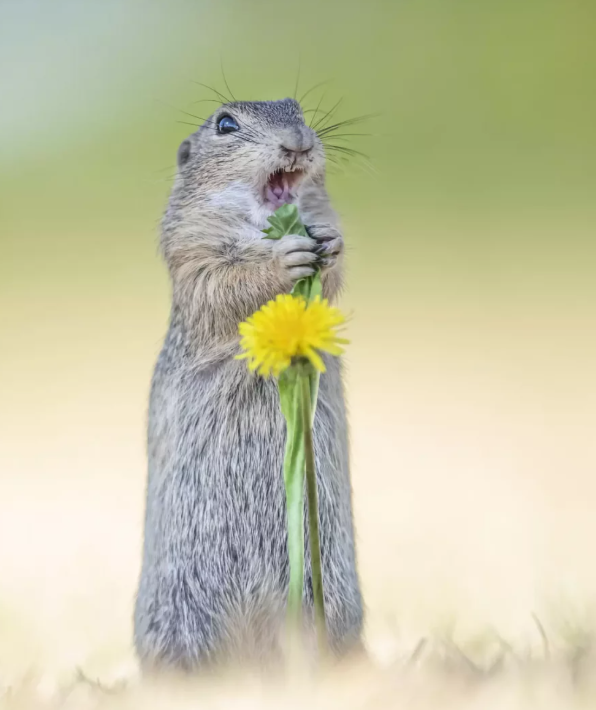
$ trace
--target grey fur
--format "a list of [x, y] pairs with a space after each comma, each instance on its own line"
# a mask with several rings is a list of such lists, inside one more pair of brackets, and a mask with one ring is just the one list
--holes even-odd
[[[324, 184], [324, 150], [315, 132], [306, 126], [298, 102], [290, 99], [275, 102], [233, 103], [222, 107], [180, 147], [178, 172], [163, 223], [162, 249], [171, 274], [173, 295], [170, 327], [153, 376], [149, 410], [147, 495], [143, 563], [135, 610], [135, 644], [144, 667], [196, 669], [217, 661], [245, 659], [265, 664], [279, 656], [289, 575], [285, 523], [285, 498], [282, 473], [285, 431], [275, 382], [250, 374], [244, 362], [233, 359], [238, 350], [237, 324], [278, 293], [288, 292], [297, 279], [312, 272], [316, 257], [324, 255], [323, 279], [325, 295], [334, 300], [342, 283], [343, 242]], [[349, 472], [347, 429], [340, 361], [326, 357], [327, 373], [322, 376], [314, 433], [318, 472], [321, 538], [329, 633], [333, 649], [340, 655], [359, 646], [362, 622], [362, 604], [356, 567]], [[297, 196], [300, 213], [314, 239], [290, 235], [277, 242], [261, 238], [269, 213], [260, 196], [269, 173], [285, 165], [298, 165], [306, 171]], [[215, 121], [229, 113], [241, 124], [238, 134], [218, 135]], [[308, 553], [304, 595], [312, 610], [312, 590]]]

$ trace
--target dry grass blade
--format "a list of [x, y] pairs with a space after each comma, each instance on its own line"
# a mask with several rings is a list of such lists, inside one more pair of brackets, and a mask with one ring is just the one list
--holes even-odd
[[543, 645], [544, 657], [547, 660], [549, 660], [551, 656], [550, 651], [550, 647], [548, 638], [545, 630], [543, 625], [538, 617], [535, 613], [532, 613], [532, 617], [536, 625], [542, 640]]

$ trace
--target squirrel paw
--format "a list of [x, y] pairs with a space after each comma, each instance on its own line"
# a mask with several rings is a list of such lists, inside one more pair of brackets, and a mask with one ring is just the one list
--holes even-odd
[[278, 263], [284, 274], [293, 282], [312, 275], [315, 273], [315, 266], [319, 260], [319, 256], [316, 251], [317, 247], [317, 242], [309, 237], [294, 235], [286, 235], [281, 240], [274, 242], [274, 254]]
[[307, 227], [308, 234], [316, 241], [315, 253], [319, 256], [319, 263], [324, 270], [334, 266], [343, 253], [344, 249], [344, 240], [339, 230], [331, 225], [315, 225]]

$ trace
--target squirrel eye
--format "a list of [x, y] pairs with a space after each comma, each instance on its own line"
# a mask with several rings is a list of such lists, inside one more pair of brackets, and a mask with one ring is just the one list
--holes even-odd
[[218, 120], [217, 127], [218, 133], [222, 134], [226, 134], [234, 132], [239, 130], [239, 126], [235, 119], [228, 115], [224, 115]]

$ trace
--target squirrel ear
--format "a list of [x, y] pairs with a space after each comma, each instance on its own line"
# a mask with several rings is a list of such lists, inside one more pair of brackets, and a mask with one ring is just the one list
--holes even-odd
[[177, 160], [179, 168], [180, 167], [187, 163], [191, 155], [192, 145], [190, 140], [186, 138], [181, 144], [178, 149], [177, 156]]

